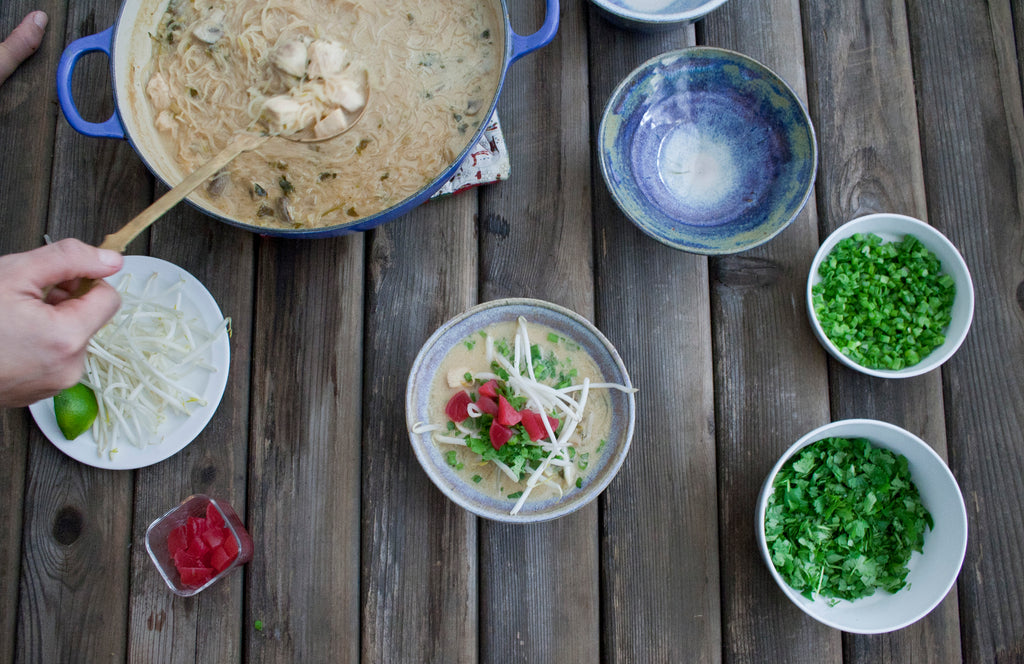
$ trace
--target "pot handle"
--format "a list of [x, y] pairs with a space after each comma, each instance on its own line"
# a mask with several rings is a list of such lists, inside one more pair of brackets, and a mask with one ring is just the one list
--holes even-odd
[[522, 36], [510, 30], [512, 50], [509, 62], [510, 64], [521, 57], [536, 50], [552, 41], [556, 35], [559, 23], [559, 15], [560, 11], [559, 0], [546, 0], [545, 21], [539, 30], [529, 36]]
[[60, 106], [69, 124], [81, 134], [92, 137], [125, 139], [124, 129], [115, 111], [109, 119], [100, 123], [86, 121], [79, 112], [72, 97], [71, 79], [78, 60], [84, 55], [91, 52], [102, 51], [110, 58], [113, 34], [113, 26], [101, 32], [75, 40], [62, 52], [57, 71], [57, 95]]

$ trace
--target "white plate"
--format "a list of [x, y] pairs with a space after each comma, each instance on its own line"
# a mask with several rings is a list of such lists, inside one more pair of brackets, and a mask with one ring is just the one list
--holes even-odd
[[[73, 441], [67, 441], [56, 423], [52, 398], [33, 403], [29, 408], [39, 428], [56, 447], [69, 456], [85, 464], [104, 469], [136, 469], [157, 463], [175, 454], [191, 442], [205, 427], [217, 409], [225, 389], [229, 370], [230, 350], [227, 335], [223, 333], [208, 351], [207, 361], [216, 367], [215, 371], [196, 370], [185, 384], [203, 395], [207, 403], [187, 416], [171, 414], [160, 431], [163, 438], [145, 447], [137, 447], [126, 441], [121, 442], [115, 455], [100, 454], [91, 430], [84, 433]], [[158, 275], [157, 286], [169, 287], [181, 279], [186, 280], [182, 291], [182, 308], [187, 315], [197, 318], [211, 329], [224, 320], [221, 310], [212, 296], [196, 278], [181, 268], [161, 259], [145, 256], [125, 256], [123, 269], [106, 280], [115, 286], [125, 274], [133, 274], [140, 285], [154, 273]]]

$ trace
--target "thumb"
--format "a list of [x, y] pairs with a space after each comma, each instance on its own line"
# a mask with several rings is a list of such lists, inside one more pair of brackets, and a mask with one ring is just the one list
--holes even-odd
[[20, 63], [37, 50], [42, 40], [48, 19], [47, 15], [41, 11], [34, 11], [27, 15], [6, 40], [0, 43], [0, 83], [7, 79]]
[[61, 322], [59, 326], [73, 339], [82, 340], [83, 346], [118, 310], [122, 301], [116, 290], [104, 281], [100, 280], [85, 294], [80, 297], [68, 299], [55, 306], [55, 311]]
[[21, 264], [19, 271], [33, 288], [41, 292], [44, 288], [69, 281], [78, 278], [101, 279], [117, 272], [123, 264], [123, 256], [117, 252], [96, 248], [73, 239], [68, 239], [24, 253], [19, 256]]

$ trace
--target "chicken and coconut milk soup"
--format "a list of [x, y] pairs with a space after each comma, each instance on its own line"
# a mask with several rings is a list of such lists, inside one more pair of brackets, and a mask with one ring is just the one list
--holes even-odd
[[447, 463], [485, 494], [510, 500], [510, 514], [518, 513], [527, 500], [542, 500], [560, 496], [586, 483], [588, 468], [595, 464], [610, 436], [612, 416], [609, 389], [634, 391], [619, 384], [606, 383], [594, 361], [574, 342], [546, 327], [520, 320], [491, 325], [456, 346], [442, 362], [431, 389], [430, 422], [415, 424], [413, 433], [432, 432], [433, 441], [444, 451]]
[[172, 0], [153, 38], [153, 58], [146, 90], [161, 138], [187, 174], [207, 161], [244, 130], [287, 135], [299, 129], [320, 136], [338, 132], [361, 110], [364, 116], [347, 133], [320, 143], [301, 143], [275, 138], [250, 153], [243, 153], [194, 196], [227, 217], [266, 227], [313, 228], [348, 222], [389, 208], [430, 184], [463, 151], [485, 118], [499, 81], [503, 48], [495, 4], [468, 0], [268, 0], [239, 0], [213, 4], [189, 0]]

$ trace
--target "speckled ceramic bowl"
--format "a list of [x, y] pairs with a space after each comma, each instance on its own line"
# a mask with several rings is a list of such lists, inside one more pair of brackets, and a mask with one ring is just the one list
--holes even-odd
[[432, 440], [431, 433], [413, 433], [416, 423], [430, 423], [430, 388], [444, 359], [452, 349], [493, 323], [517, 320], [521, 315], [529, 322], [550, 328], [579, 345], [596, 363], [605, 380], [631, 387], [629, 376], [616, 350], [603, 334], [582, 316], [560, 306], [540, 300], [515, 298], [496, 300], [477, 305], [444, 324], [425, 343], [415, 360], [408, 379], [406, 398], [406, 419], [412, 445], [419, 462], [434, 484], [452, 501], [476, 515], [497, 521], [524, 523], [545, 521], [569, 514], [592, 501], [606, 488], [621, 467], [631, 443], [635, 417], [635, 398], [633, 394], [610, 389], [612, 415], [611, 434], [605, 447], [597, 457], [591, 459], [586, 479], [580, 488], [568, 490], [559, 498], [526, 502], [516, 515], [510, 513], [516, 501], [491, 497], [450, 466], [444, 457], [451, 446], [443, 448]]
[[765, 66], [739, 53], [708, 47], [694, 47], [661, 54], [635, 69], [614, 91], [603, 115], [598, 134], [599, 161], [605, 182], [618, 206], [642, 231], [668, 246], [694, 253], [712, 255], [737, 253], [764, 243], [786, 228], [803, 208], [812, 191], [817, 167], [817, 142], [807, 110], [789, 86]]
[[613, 24], [623, 28], [645, 32], [655, 32], [679, 28], [702, 18], [710, 12], [726, 2], [726, 0], [592, 0], [593, 4], [599, 8], [604, 16]]

